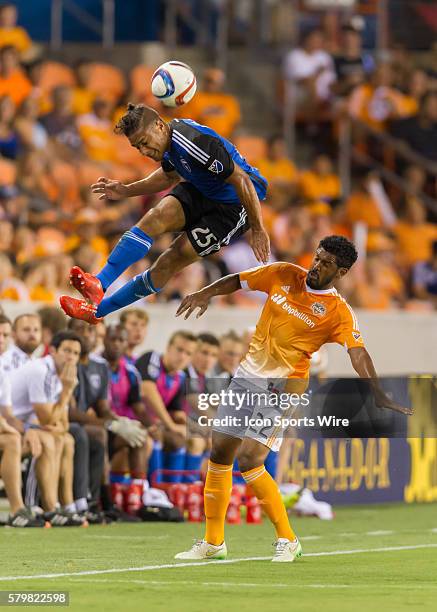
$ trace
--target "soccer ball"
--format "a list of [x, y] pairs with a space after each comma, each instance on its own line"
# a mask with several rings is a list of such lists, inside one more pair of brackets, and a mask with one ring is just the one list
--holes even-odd
[[160, 66], [154, 73], [151, 80], [151, 89], [154, 96], [163, 102], [164, 105], [170, 107], [178, 107], [190, 101], [193, 97], [196, 91], [196, 78], [191, 68], [187, 65], [178, 61], [168, 61]]

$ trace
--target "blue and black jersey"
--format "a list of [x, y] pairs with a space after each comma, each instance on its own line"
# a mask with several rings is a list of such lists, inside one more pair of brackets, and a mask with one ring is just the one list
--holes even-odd
[[218, 134], [213, 130], [190, 119], [175, 119], [170, 122], [171, 134], [170, 150], [165, 153], [162, 162], [162, 167], [165, 172], [176, 171], [180, 176], [191, 184], [208, 199], [225, 204], [240, 204], [238, 196], [234, 186], [224, 181], [233, 173], [235, 164], [241, 167], [249, 176], [261, 201], [266, 198], [267, 182], [257, 169], [249, 164], [241, 155], [232, 143]]

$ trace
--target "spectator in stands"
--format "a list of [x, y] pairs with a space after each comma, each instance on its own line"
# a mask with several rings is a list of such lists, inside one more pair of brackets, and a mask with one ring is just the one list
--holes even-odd
[[[7, 524], [12, 527], [45, 527], [45, 522], [41, 517], [34, 515], [31, 509], [25, 506], [22, 493], [21, 456], [30, 452], [36, 460], [41, 456], [42, 448], [37, 433], [29, 429], [22, 440], [20, 433], [6, 420], [10, 417], [12, 403], [10, 381], [4, 372], [0, 370], [0, 446], [1, 456], [0, 471], [10, 508], [10, 513]], [[6, 324], [0, 315], [0, 328]]]
[[409, 268], [419, 262], [429, 261], [431, 258], [433, 241], [437, 240], [437, 225], [427, 221], [427, 214], [426, 207], [422, 200], [417, 197], [408, 197], [405, 202], [405, 207], [403, 215], [398, 222], [394, 224], [393, 229], [397, 242], [397, 246], [399, 253], [400, 263]]
[[13, 256], [12, 247], [13, 244], [14, 230], [12, 223], [3, 219], [0, 223], [0, 252], [5, 254], [9, 256]]
[[328, 100], [330, 96], [330, 88], [335, 78], [334, 68], [332, 58], [324, 49], [324, 42], [323, 33], [318, 29], [312, 29], [305, 33], [302, 40], [301, 46], [292, 50], [284, 58], [284, 76], [290, 87], [292, 95], [296, 98], [298, 109], [303, 112], [316, 106], [322, 101]]
[[46, 261], [37, 262], [29, 268], [29, 270], [24, 277], [24, 281], [29, 291], [29, 297], [31, 301], [43, 302], [49, 304], [54, 304], [57, 300], [57, 280], [56, 267], [53, 261]]
[[41, 325], [41, 321], [38, 315], [33, 313], [29, 314], [22, 314], [16, 317], [13, 323], [13, 343], [2, 356], [0, 365], [4, 371], [11, 372], [22, 367], [29, 361], [31, 361], [35, 351], [41, 343], [42, 332]]
[[30, 96], [22, 102], [15, 122], [15, 126], [19, 136], [21, 146], [28, 151], [38, 150], [43, 154], [48, 142], [48, 136], [45, 129], [38, 119], [39, 115], [39, 106], [35, 97]]
[[[79, 508], [86, 512], [93, 514], [92, 522], [100, 522], [101, 518], [98, 511], [98, 502], [100, 497], [103, 510], [113, 521], [122, 517], [112, 504], [107, 470], [103, 473], [104, 463], [109, 464], [108, 431], [117, 432], [117, 438], [122, 438], [125, 446], [134, 447], [136, 443], [144, 442], [145, 434], [135, 425], [122, 426], [125, 422], [111, 409], [109, 399], [110, 372], [106, 360], [101, 357], [92, 354], [95, 349], [97, 340], [97, 329], [81, 321], [70, 319], [68, 327], [82, 338], [83, 350], [78, 369], [79, 384], [75, 390], [74, 403], [69, 409], [70, 431], [82, 452], [75, 456], [75, 468], [74, 493], [75, 499], [80, 499]], [[89, 488], [91, 496], [89, 505], [86, 501], [86, 493]]]
[[90, 66], [90, 61], [82, 59], [75, 64], [74, 71], [76, 79], [76, 85], [73, 90], [73, 99], [72, 106], [73, 112], [77, 115], [83, 115], [91, 112], [95, 97], [95, 93], [88, 88]]
[[267, 145], [267, 152], [266, 157], [259, 159], [255, 165], [259, 170], [262, 175], [266, 178], [271, 186], [288, 187], [292, 184], [296, 183], [298, 176], [298, 171], [294, 163], [287, 156], [285, 141], [283, 135], [275, 134], [269, 138]]
[[243, 356], [243, 352], [244, 346], [242, 338], [232, 330], [220, 338], [220, 347], [218, 357], [218, 361], [215, 367], [211, 370], [210, 374], [211, 378], [218, 378], [223, 379], [226, 384], [226, 386], [234, 375]]
[[330, 203], [334, 202], [340, 198], [341, 192], [341, 186], [339, 177], [335, 174], [332, 161], [328, 155], [322, 154], [318, 154], [314, 159], [310, 170], [304, 171], [300, 174], [299, 181], [300, 194], [305, 198], [313, 201], [320, 200]]
[[[188, 426], [190, 434], [187, 440], [185, 463], [185, 470], [200, 470], [204, 453], [208, 447], [210, 432], [209, 428], [199, 426], [197, 422], [199, 415], [213, 416], [212, 411], [199, 410], [199, 394], [209, 393], [208, 380], [208, 375], [214, 368], [217, 362], [220, 344], [218, 339], [211, 333], [201, 333], [197, 338], [197, 343], [191, 363], [185, 371], [186, 377], [186, 399], [184, 403], [184, 408], [188, 418]], [[199, 474], [184, 478], [186, 482], [192, 482], [199, 479]]]
[[437, 308], [437, 240], [432, 243], [432, 255], [428, 261], [419, 262], [414, 266], [412, 275], [413, 293], [416, 298], [420, 300], [425, 300], [431, 303], [436, 310]]
[[[191, 361], [196, 345], [196, 338], [192, 333], [185, 331], [177, 331], [172, 334], [163, 355], [155, 351], [146, 352], [135, 362], [142, 379], [141, 394], [144, 399], [151, 418], [156, 423], [158, 419], [165, 426], [161, 436], [154, 434], [155, 442], [150, 464], [151, 473], [161, 468], [179, 470], [184, 469], [185, 453], [186, 418], [183, 408], [185, 377], [184, 371]], [[169, 480], [175, 482], [181, 482], [181, 476], [174, 476]], [[162, 451], [162, 443], [165, 451], [164, 457]]]
[[0, 98], [0, 156], [10, 159], [16, 159], [19, 152], [19, 143], [18, 134], [13, 125], [15, 110], [14, 104], [9, 96], [4, 96]]
[[[108, 327], [106, 331], [103, 356], [108, 363], [110, 376], [110, 406], [114, 413], [120, 416], [142, 424], [144, 428], [150, 424], [144, 405], [141, 400], [141, 375], [134, 365], [129, 364], [125, 356], [128, 344], [128, 333], [124, 327], [119, 325]], [[142, 504], [142, 494], [147, 474], [148, 461], [152, 448], [151, 438], [145, 438], [141, 444], [130, 445], [122, 436], [116, 434], [110, 437], [110, 448], [112, 459], [112, 471], [120, 474], [120, 464], [124, 467], [123, 457], [127, 448], [127, 465], [132, 479], [127, 492], [129, 512], [134, 513]]]
[[352, 225], [358, 222], [363, 222], [370, 228], [377, 229], [383, 227], [384, 223], [382, 214], [375, 198], [370, 189], [371, 182], [374, 174], [367, 168], [361, 168], [355, 169], [355, 174], [352, 191], [349, 197], [346, 201], [346, 208], [345, 213], [347, 221]]
[[27, 32], [24, 28], [17, 26], [18, 15], [16, 5], [8, 2], [0, 6], [0, 47], [11, 46], [15, 48], [20, 54], [26, 54], [31, 48], [32, 42]]
[[71, 87], [62, 85], [55, 88], [52, 93], [53, 109], [48, 114], [41, 116], [41, 122], [50, 137], [56, 146], [56, 151], [62, 158], [69, 159], [77, 157], [82, 153], [82, 141], [76, 125], [76, 118], [72, 110], [72, 105], [73, 97]]
[[8, 349], [10, 343], [12, 339], [12, 324], [8, 317], [2, 313], [0, 315], [0, 370], [1, 368], [1, 357]]
[[29, 299], [28, 291], [27, 288], [23, 282], [14, 276], [14, 269], [8, 255], [0, 253], [0, 299], [8, 299], [16, 301], [22, 300], [25, 301]]
[[43, 356], [47, 355], [51, 341], [56, 334], [66, 329], [67, 325], [67, 318], [61, 310], [57, 307], [46, 306], [39, 309], [37, 313], [41, 321], [42, 335], [41, 339], [43, 350]]
[[92, 160], [98, 162], [114, 162], [116, 159], [116, 139], [113, 131], [112, 116], [113, 106], [111, 102], [105, 99], [97, 98], [93, 103], [92, 110], [89, 114], [81, 115], [78, 119], [78, 127], [80, 135], [85, 146], [87, 156]]
[[340, 97], [348, 96], [355, 87], [362, 83], [365, 79], [366, 75], [373, 65], [372, 59], [363, 53], [362, 44], [362, 33], [351, 24], [347, 24], [342, 29], [342, 38], [341, 51], [334, 59], [334, 64], [336, 76], [336, 81], [333, 85], [333, 90], [336, 95]]
[[225, 78], [225, 74], [220, 70], [216, 68], [209, 68], [204, 72], [202, 84], [202, 89], [196, 93], [193, 99], [183, 110], [183, 115], [189, 117], [198, 122], [208, 126], [226, 138], [230, 138], [241, 121], [241, 113], [239, 103], [236, 97], [230, 94], [224, 92]]
[[[43, 438], [42, 445], [46, 444], [51, 453], [51, 463], [41, 466], [41, 457], [36, 461], [36, 474], [42, 498], [42, 505], [46, 512], [45, 517], [53, 526], [78, 526], [83, 524], [84, 518], [77, 514], [73, 499], [73, 468], [74, 440], [68, 433], [68, 423], [67, 408], [77, 382], [77, 366], [81, 350], [81, 339], [71, 332], [65, 331], [55, 336], [51, 342], [50, 354], [45, 357], [26, 363], [20, 368], [10, 372], [12, 395], [12, 407], [14, 416], [23, 423], [24, 429], [33, 428], [46, 434]], [[63, 506], [62, 510], [57, 509], [58, 496]]]
[[418, 113], [422, 99], [429, 89], [430, 81], [426, 71], [420, 68], [416, 68], [411, 72], [407, 74], [403, 89], [405, 93], [401, 102], [400, 111], [399, 113], [402, 118], [410, 117]]
[[97, 268], [101, 263], [106, 261], [109, 251], [108, 241], [102, 235], [100, 229], [100, 216], [98, 212], [93, 209], [83, 208], [78, 213], [74, 220], [74, 231], [71, 236], [67, 239], [65, 247], [66, 252], [74, 252], [78, 247], [82, 249], [87, 246], [95, 253], [97, 260]]
[[361, 121], [377, 131], [382, 131], [386, 129], [387, 122], [400, 116], [401, 108], [403, 97], [402, 93], [393, 86], [394, 78], [394, 74], [391, 64], [386, 62], [378, 65], [374, 71], [370, 76], [367, 82], [356, 87], [352, 92], [349, 99], [349, 112], [352, 117]]
[[135, 364], [136, 360], [139, 356], [137, 350], [143, 346], [147, 333], [149, 321], [149, 316], [146, 311], [140, 308], [130, 308], [122, 310], [120, 317], [120, 323], [126, 330], [128, 334], [128, 345], [125, 356], [129, 363]]
[[391, 132], [393, 136], [401, 141], [405, 150], [410, 153], [416, 153], [433, 162], [437, 162], [437, 92], [433, 91], [429, 91], [422, 97], [418, 113], [412, 117], [394, 122], [391, 128]]
[[0, 51], [0, 96], [8, 95], [17, 107], [22, 103], [22, 102], [31, 92], [32, 87], [30, 82], [21, 69], [18, 54], [16, 50], [13, 46], [4, 46]]

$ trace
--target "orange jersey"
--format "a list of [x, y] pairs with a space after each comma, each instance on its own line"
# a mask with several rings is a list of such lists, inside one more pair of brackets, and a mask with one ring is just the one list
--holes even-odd
[[241, 365], [250, 374], [257, 376], [304, 378], [308, 377], [311, 355], [318, 350], [323, 344], [333, 342], [341, 344], [346, 348], [363, 347], [363, 342], [356, 317], [352, 309], [334, 288], [323, 290], [314, 290], [307, 286], [306, 281], [307, 270], [291, 263], [280, 262], [244, 271], [239, 274], [242, 287], [252, 290], [259, 290], [268, 294], [268, 298], [264, 306], [248, 351]]

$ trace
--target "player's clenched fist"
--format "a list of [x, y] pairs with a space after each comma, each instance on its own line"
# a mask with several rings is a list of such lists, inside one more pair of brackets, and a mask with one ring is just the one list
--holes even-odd
[[110, 200], [118, 200], [124, 198], [128, 196], [128, 187], [119, 181], [110, 179], [103, 177], [99, 177], [96, 183], [91, 186], [92, 193], [100, 193], [99, 200], [105, 199]]
[[60, 379], [62, 384], [65, 391], [73, 391], [76, 387], [78, 383], [77, 368], [75, 364], [67, 362], [64, 366], [60, 374]]

